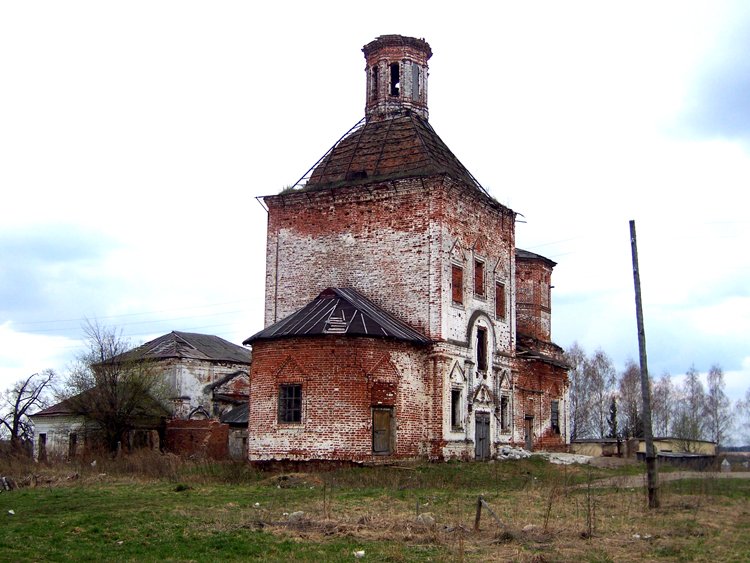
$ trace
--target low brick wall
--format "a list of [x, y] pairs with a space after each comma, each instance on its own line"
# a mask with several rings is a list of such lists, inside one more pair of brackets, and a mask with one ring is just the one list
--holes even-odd
[[229, 457], [228, 441], [229, 435], [229, 426], [215, 420], [171, 420], [167, 422], [165, 436], [166, 450], [181, 456], [190, 456], [202, 458], [225, 459]]

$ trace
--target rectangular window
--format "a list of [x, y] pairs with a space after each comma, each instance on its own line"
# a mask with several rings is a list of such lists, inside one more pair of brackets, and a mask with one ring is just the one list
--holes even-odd
[[495, 310], [496, 318], [501, 319], [506, 319], [506, 305], [505, 288], [505, 284], [497, 282], [495, 288]]
[[393, 410], [390, 408], [373, 408], [372, 437], [372, 448], [374, 454], [386, 455], [392, 453], [392, 428]]
[[509, 428], [509, 396], [502, 396], [500, 402], [500, 414], [501, 430], [506, 432]]
[[302, 384], [282, 384], [279, 390], [278, 419], [279, 423], [301, 423], [302, 401]]
[[478, 327], [477, 332], [476, 351], [477, 369], [483, 372], [487, 371], [488, 364], [487, 359], [487, 329], [483, 327]]
[[451, 426], [452, 430], [461, 430], [462, 426], [461, 421], [461, 389], [451, 389]]
[[452, 264], [452, 297], [453, 303], [459, 304], [463, 304], [463, 269], [460, 265]]
[[478, 297], [485, 297], [485, 275], [484, 262], [480, 260], [475, 260], [474, 265], [474, 294]]
[[551, 403], [551, 425], [552, 429], [555, 434], [560, 434], [559, 419], [559, 401], [553, 400]]

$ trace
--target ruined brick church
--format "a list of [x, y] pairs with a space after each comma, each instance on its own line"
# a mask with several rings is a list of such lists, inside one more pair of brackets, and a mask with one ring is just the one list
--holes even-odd
[[249, 405], [248, 458], [255, 462], [275, 460], [342, 460], [360, 462], [385, 462], [403, 458], [490, 459], [505, 445], [562, 450], [568, 442], [567, 370], [560, 348], [551, 342], [550, 278], [555, 262], [515, 247], [515, 212], [496, 201], [450, 151], [428, 122], [427, 87], [431, 47], [422, 39], [386, 34], [364, 46], [366, 73], [366, 116], [322, 157], [295, 187], [262, 199], [268, 210], [264, 329], [243, 342], [253, 346]]

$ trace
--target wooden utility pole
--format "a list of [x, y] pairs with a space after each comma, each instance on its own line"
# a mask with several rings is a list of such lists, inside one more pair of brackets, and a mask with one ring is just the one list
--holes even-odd
[[651, 408], [649, 377], [648, 375], [645, 333], [643, 318], [641, 292], [636, 240], [635, 221], [630, 220], [630, 231], [635, 295], [639, 350], [643, 412], [643, 431], [646, 444], [646, 456], [647, 476], [648, 498], [649, 508], [659, 508], [658, 483], [658, 476], [656, 464], [656, 455], [653, 442]]

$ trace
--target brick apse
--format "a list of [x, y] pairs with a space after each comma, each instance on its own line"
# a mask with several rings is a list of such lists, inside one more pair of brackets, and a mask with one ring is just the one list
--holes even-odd
[[261, 198], [268, 210], [265, 303], [265, 329], [244, 341], [253, 346], [249, 411], [248, 456], [251, 461], [290, 460], [340, 460], [375, 463], [399, 458], [488, 459], [504, 444], [561, 449], [567, 444], [567, 369], [562, 360], [562, 350], [551, 342], [550, 276], [555, 262], [515, 247], [515, 212], [495, 201], [457, 159], [429, 124], [427, 101], [428, 60], [433, 53], [425, 40], [386, 34], [366, 45], [366, 117], [328, 151], [298, 184], [282, 193]]

